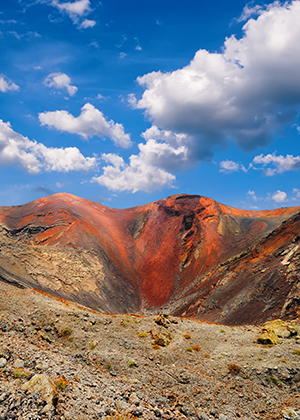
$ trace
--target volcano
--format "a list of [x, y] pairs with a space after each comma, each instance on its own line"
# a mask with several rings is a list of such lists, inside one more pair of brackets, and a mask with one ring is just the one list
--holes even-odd
[[162, 312], [229, 324], [259, 323], [277, 317], [287, 319], [299, 316], [300, 282], [300, 207], [284, 208], [267, 211], [250, 211], [233, 208], [199, 195], [174, 195], [150, 204], [127, 209], [114, 209], [65, 193], [60, 193], [19, 206], [9, 207], [0, 207], [0, 279], [20, 287], [29, 287], [109, 313], [125, 313], [148, 314]]

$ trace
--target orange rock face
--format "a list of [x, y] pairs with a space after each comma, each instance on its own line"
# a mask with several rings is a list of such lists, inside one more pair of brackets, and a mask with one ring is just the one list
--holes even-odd
[[[21, 206], [0, 208], [0, 224], [2, 228], [2, 238], [0, 257], [0, 267], [5, 271], [1, 275], [4, 279], [6, 272], [15, 277], [16, 281], [108, 312], [136, 312], [143, 313], [166, 310], [177, 314], [235, 323], [232, 314], [236, 313], [237, 322], [246, 322], [237, 310], [253, 300], [249, 294], [253, 293], [253, 273], [268, 261], [280, 247], [288, 247], [297, 242], [292, 242], [299, 233], [299, 221], [290, 226], [300, 208], [286, 208], [270, 211], [247, 211], [228, 207], [208, 198], [199, 196], [177, 195], [143, 206], [122, 210], [114, 209], [68, 194], [57, 194]], [[283, 290], [286, 299], [291, 290], [291, 285], [285, 276]], [[81, 275], [73, 281], [70, 272], [76, 268]], [[281, 228], [276, 235], [266, 238], [268, 234]], [[259, 298], [257, 305], [260, 312], [264, 309]], [[256, 308], [254, 304], [248, 308], [250, 312]], [[30, 261], [31, 255], [36, 258], [37, 262]], [[232, 304], [237, 295], [239, 303]], [[284, 272], [288, 266], [280, 265]], [[286, 303], [280, 300], [278, 307]], [[245, 253], [243, 258], [236, 256]], [[253, 322], [259, 321], [253, 316]]]

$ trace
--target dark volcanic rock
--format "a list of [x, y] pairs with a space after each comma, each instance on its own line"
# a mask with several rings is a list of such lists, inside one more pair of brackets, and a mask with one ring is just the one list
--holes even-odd
[[61, 193], [20, 206], [0, 208], [0, 280], [23, 287], [27, 286], [110, 313], [141, 313], [164, 312], [229, 323], [261, 322], [275, 316], [296, 317], [299, 301], [296, 284], [299, 273], [299, 208], [285, 208], [269, 211], [247, 211], [229, 207], [202, 196], [177, 195], [143, 206], [122, 210], [114, 209], [68, 194]]

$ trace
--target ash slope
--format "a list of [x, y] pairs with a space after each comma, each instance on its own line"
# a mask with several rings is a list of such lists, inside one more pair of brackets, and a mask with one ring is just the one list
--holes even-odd
[[300, 208], [286, 208], [269, 211], [247, 211], [228, 207], [202, 196], [177, 195], [143, 206], [122, 210], [114, 209], [68, 194], [57, 194], [21, 206], [0, 208], [0, 279], [46, 292], [110, 313], [154, 313], [164, 310], [177, 315], [196, 317], [229, 324], [259, 323], [273, 317], [291, 318], [297, 315], [298, 305], [299, 256]]

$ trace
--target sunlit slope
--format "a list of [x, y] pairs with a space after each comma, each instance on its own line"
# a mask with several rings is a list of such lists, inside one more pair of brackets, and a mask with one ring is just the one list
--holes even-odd
[[[298, 212], [300, 208], [288, 208], [266, 211], [246, 211], [225, 206], [211, 199], [199, 196], [177, 195], [143, 206], [127, 209], [112, 209], [72, 195], [62, 193], [34, 201], [21, 206], [0, 208], [0, 224], [1, 228], [0, 243], [0, 265], [3, 279], [7, 275], [15, 276], [17, 282], [109, 312], [139, 312], [156, 311], [169, 306], [170, 310], [197, 316], [205, 315], [207, 311], [198, 310], [197, 296], [202, 296], [208, 285], [202, 279], [219, 265], [259, 243], [269, 234]], [[219, 312], [209, 318], [220, 317]], [[194, 307], [188, 306], [192, 298]], [[286, 294], [290, 290], [287, 281]], [[294, 229], [300, 231], [295, 224]]]

